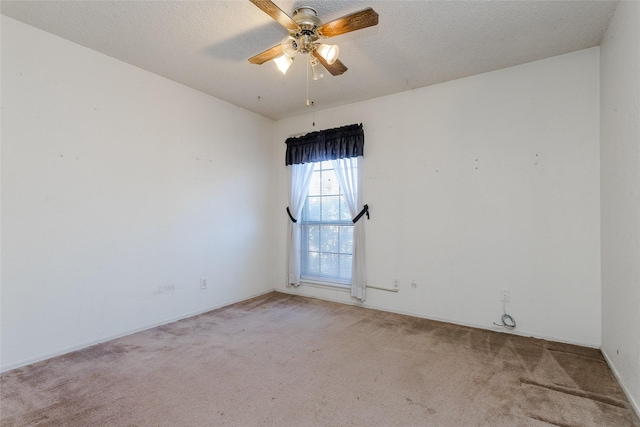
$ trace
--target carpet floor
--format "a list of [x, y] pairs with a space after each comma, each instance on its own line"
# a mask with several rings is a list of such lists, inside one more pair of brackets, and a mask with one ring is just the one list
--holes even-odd
[[639, 421], [599, 350], [461, 326], [274, 292], [260, 297], [7, 372], [1, 375], [0, 425], [5, 426], [550, 426], [640, 426]]

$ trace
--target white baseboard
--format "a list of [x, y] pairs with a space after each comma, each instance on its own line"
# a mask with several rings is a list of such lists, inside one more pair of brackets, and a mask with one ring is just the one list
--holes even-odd
[[462, 322], [458, 320], [433, 316], [427, 316], [421, 313], [417, 313], [403, 310], [394, 310], [369, 304], [366, 302], [361, 302], [350, 297], [350, 295], [340, 298], [341, 295], [340, 290], [335, 293], [335, 297], [329, 292], [323, 295], [306, 293], [304, 288], [310, 286], [303, 282], [300, 287], [294, 288], [276, 288], [274, 291], [295, 295], [351, 305], [404, 315], [463, 326], [526, 337], [530, 337], [550, 341], [581, 346], [590, 348], [599, 349], [599, 345], [591, 343], [582, 342], [575, 340], [569, 340], [522, 330], [507, 330], [501, 327], [490, 325], [467, 322]]
[[619, 374], [615, 366], [612, 362], [612, 360], [609, 356], [604, 349], [601, 348], [600, 350], [613, 373], [615, 377], [626, 396], [637, 416], [640, 417], [640, 405], [629, 392], [626, 386], [625, 382]]
[[603, 349], [589, 343], [573, 342], [569, 340], [560, 340], [554, 337], [543, 336], [520, 331], [503, 331], [481, 325], [465, 323], [449, 319], [428, 317], [419, 314], [408, 312], [392, 310], [388, 310], [378, 307], [367, 305], [356, 300], [350, 301], [346, 301], [342, 299], [328, 297], [321, 297], [313, 295], [305, 295], [303, 290], [296, 288], [297, 290], [275, 288], [275, 291], [309, 298], [313, 298], [345, 304], [354, 305], [371, 309], [389, 312], [443, 322], [476, 328], [501, 332], [522, 336], [544, 339], [550, 341], [567, 343], [584, 347], [595, 348], [600, 350], [631, 405], [636, 414], [640, 417], [640, 405], [629, 392], [624, 381], [617, 371], [615, 366], [612, 362], [611, 359]]
[[82, 349], [98, 344], [146, 330], [159, 326], [167, 324], [211, 311], [220, 308], [261, 296], [273, 292], [274, 288], [266, 291], [243, 298], [238, 299], [208, 307], [204, 309], [163, 320], [139, 327], [128, 330], [115, 334], [106, 336], [93, 340], [91, 340], [43, 354], [22, 361], [0, 366], [0, 373], [2, 373], [25, 366]]

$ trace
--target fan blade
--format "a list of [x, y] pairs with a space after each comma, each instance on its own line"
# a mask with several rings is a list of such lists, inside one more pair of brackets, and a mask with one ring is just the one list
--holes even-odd
[[293, 31], [299, 31], [300, 29], [299, 25], [290, 17], [285, 13], [276, 5], [272, 1], [268, 0], [249, 0], [256, 6], [266, 13], [288, 30]]
[[323, 37], [332, 37], [368, 27], [378, 25], [378, 13], [371, 8], [368, 8], [342, 17], [327, 23], [318, 28], [317, 33]]
[[248, 59], [250, 63], [259, 65], [282, 55], [283, 53], [281, 44], [275, 46], [262, 52]]
[[333, 76], [337, 76], [342, 74], [348, 70], [348, 69], [341, 61], [337, 60], [332, 64], [330, 66], [323, 57], [315, 50], [313, 50], [312, 53], [314, 57], [318, 59], [318, 60]]

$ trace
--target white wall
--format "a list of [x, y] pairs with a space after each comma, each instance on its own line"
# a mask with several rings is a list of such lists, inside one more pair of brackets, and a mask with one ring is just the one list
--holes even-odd
[[602, 240], [602, 350], [640, 415], [640, 148], [640, 2], [620, 2], [601, 45], [601, 194]]
[[[2, 370], [7, 369], [112, 337], [263, 293], [272, 289], [271, 232], [273, 205], [271, 191], [274, 174], [270, 163], [263, 160], [272, 156], [273, 122], [168, 80], [2, 16]], [[208, 277], [208, 290], [200, 291], [199, 278]]]
[[[344, 292], [308, 286], [297, 289], [286, 288], [286, 237], [287, 173], [284, 163], [285, 140], [289, 135], [361, 122], [365, 130], [364, 198], [371, 208], [371, 220], [366, 222], [369, 285], [391, 288], [394, 279], [401, 281], [398, 294], [370, 289], [365, 306], [492, 329], [503, 313], [498, 290], [510, 289], [511, 301], [506, 307], [518, 324], [515, 333], [598, 347], [600, 343], [599, 82], [599, 49], [595, 48], [347, 106], [276, 122], [274, 166], [277, 174], [276, 229], [276, 289], [283, 291], [348, 302], [352, 299]], [[412, 279], [418, 283], [415, 289], [410, 286]]]

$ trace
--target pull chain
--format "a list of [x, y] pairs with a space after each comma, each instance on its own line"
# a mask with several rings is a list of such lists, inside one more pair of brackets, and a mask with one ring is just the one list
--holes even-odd
[[[307, 93], [306, 106], [308, 107], [312, 107], [314, 106], [314, 102], [309, 100], [309, 70], [311, 67], [311, 63], [312, 62], [308, 61], [306, 69], [306, 87]], [[313, 108], [312, 113], [312, 126], [316, 127], [315, 126], [315, 111]]]
[[306, 74], [306, 95], [307, 93], [306, 106], [308, 107], [310, 106], [309, 93], [309, 74], [310, 62], [307, 61]]

